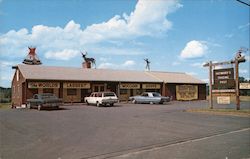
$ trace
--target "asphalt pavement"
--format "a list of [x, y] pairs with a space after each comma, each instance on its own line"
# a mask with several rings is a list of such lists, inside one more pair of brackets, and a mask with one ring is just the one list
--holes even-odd
[[[0, 110], [0, 159], [17, 159], [21, 158], [30, 159], [57, 159], [112, 158], [132, 158], [139, 159], [143, 158], [148, 159], [153, 158], [157, 159], [176, 158], [194, 159], [203, 158], [207, 159], [214, 158], [250, 158], [250, 118], [246, 117], [227, 116], [185, 112], [184, 110], [191, 108], [203, 108], [207, 107], [207, 101], [197, 101], [195, 102], [173, 102], [162, 105], [138, 104], [127, 104], [121, 103], [113, 107], [103, 107], [87, 106], [84, 104], [79, 104], [72, 106], [63, 106], [60, 110], [42, 111], [23, 109], [12, 109]], [[219, 108], [226, 107], [233, 107], [233, 105], [215, 105]], [[242, 108], [248, 108], [250, 103], [242, 103]]]

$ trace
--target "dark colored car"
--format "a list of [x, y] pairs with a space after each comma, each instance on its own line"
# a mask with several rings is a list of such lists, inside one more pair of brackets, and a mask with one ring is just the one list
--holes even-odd
[[49, 93], [45, 93], [41, 94], [35, 94], [33, 97], [33, 98], [27, 100], [27, 102], [26, 107], [30, 109], [33, 108], [38, 108], [36, 109], [40, 110], [44, 108], [54, 108], [58, 109], [59, 107], [62, 103], [62, 99], [59, 98], [54, 95], [55, 94]]
[[168, 102], [170, 101], [170, 97], [161, 96], [161, 94], [157, 92], [145, 92], [141, 94], [141, 95], [129, 97], [129, 100], [133, 102], [131, 103], [143, 103], [158, 104], [163, 104], [164, 102]]

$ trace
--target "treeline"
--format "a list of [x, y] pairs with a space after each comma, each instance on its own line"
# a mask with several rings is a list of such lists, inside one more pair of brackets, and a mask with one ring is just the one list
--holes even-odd
[[11, 88], [8, 88], [0, 87], [0, 103], [6, 103], [11, 102]]

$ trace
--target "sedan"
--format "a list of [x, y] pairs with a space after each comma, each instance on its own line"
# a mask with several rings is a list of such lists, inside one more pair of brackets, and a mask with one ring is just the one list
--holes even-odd
[[141, 94], [141, 95], [129, 97], [129, 100], [133, 102], [132, 103], [136, 104], [137, 103], [142, 103], [157, 104], [163, 104], [164, 102], [168, 102], [170, 101], [170, 97], [161, 96], [161, 94], [157, 92], [145, 92]]

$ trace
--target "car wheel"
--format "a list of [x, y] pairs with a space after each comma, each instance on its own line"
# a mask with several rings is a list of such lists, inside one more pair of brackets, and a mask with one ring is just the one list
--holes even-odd
[[137, 102], [134, 98], [132, 101], [133, 104], [137, 104]]
[[151, 100], [150, 104], [154, 104]]
[[99, 107], [100, 107], [100, 103], [98, 102], [96, 102], [96, 106]]
[[27, 103], [26, 108], [31, 109], [31, 104], [29, 103]]
[[86, 104], [89, 105], [88, 101], [86, 99]]
[[39, 105], [38, 106], [38, 110], [39, 112], [42, 108], [41, 107], [43, 106]]
[[110, 106], [114, 106], [114, 103], [111, 103]]

